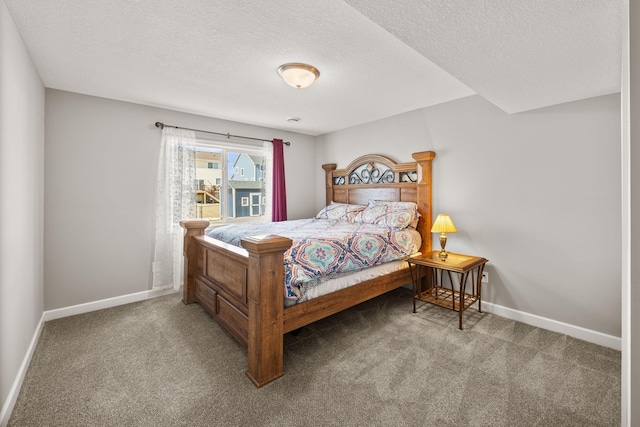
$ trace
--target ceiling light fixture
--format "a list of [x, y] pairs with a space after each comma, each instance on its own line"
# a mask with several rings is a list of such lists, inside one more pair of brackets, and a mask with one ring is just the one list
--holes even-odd
[[310, 86], [320, 75], [318, 69], [310, 65], [301, 63], [288, 63], [280, 66], [277, 71], [279, 75], [283, 78], [286, 83], [295, 88], [301, 89]]

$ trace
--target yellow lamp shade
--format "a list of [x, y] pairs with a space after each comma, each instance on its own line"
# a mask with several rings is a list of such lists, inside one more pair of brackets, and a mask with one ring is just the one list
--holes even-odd
[[448, 214], [439, 214], [436, 219], [432, 227], [431, 232], [450, 233], [454, 233], [457, 231], [453, 222]]

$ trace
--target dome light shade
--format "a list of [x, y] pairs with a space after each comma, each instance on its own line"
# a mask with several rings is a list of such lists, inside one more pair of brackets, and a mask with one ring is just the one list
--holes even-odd
[[283, 78], [286, 83], [295, 88], [301, 89], [310, 86], [320, 75], [319, 70], [310, 65], [301, 63], [289, 63], [281, 65], [278, 69], [278, 74]]

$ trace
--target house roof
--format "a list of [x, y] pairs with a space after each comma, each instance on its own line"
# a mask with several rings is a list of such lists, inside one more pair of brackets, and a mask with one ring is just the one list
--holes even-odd
[[263, 161], [263, 160], [261, 156], [247, 154], [245, 153], [241, 153], [235, 160], [233, 164], [234, 168], [238, 163], [241, 158], [249, 158], [255, 166], [256, 164], [261, 165]]
[[[210, 0], [159, 3], [153, 0], [68, 0], [61, 2], [34, 0], [4, 0], [42, 80], [46, 87], [176, 110], [313, 135], [318, 135], [478, 93], [508, 114], [620, 91], [622, 0], [544, 0], [526, 1], [466, 0], [343, 0], [287, 0], [278, 2]], [[307, 62], [321, 70], [319, 80], [307, 89], [297, 90], [285, 84], [275, 70], [287, 62]], [[278, 136], [266, 128], [261, 138]], [[291, 115], [302, 119], [297, 122], [286, 121]]]
[[263, 160], [261, 156], [251, 155], [249, 155], [254, 164], [258, 164], [258, 165], [262, 164], [262, 160]]
[[229, 180], [228, 183], [229, 187], [231, 187], [237, 189], [262, 189], [264, 185], [264, 181], [237, 181]]
[[221, 161], [221, 157], [222, 158], [220, 153], [216, 153], [203, 151], [197, 151], [196, 154], [196, 159], [201, 160], [212, 160]]

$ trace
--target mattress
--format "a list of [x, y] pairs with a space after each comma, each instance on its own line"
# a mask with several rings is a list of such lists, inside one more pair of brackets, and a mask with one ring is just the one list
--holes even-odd
[[305, 301], [331, 293], [383, 275], [389, 274], [409, 267], [406, 260], [399, 260], [384, 263], [384, 264], [363, 269], [353, 272], [323, 277], [314, 282], [301, 285], [301, 297], [296, 301], [291, 302], [287, 300], [285, 302], [286, 307], [296, 303]]
[[[207, 234], [211, 237], [239, 247], [242, 237], [269, 234], [275, 234], [292, 239], [293, 245], [284, 253], [285, 273], [285, 282], [284, 287], [285, 305], [301, 302], [365, 280], [351, 274], [362, 270], [403, 260], [420, 249], [421, 235], [413, 228], [396, 229], [376, 224], [350, 223], [345, 221], [313, 218], [309, 219], [268, 223], [233, 224], [217, 228]], [[393, 270], [407, 265], [404, 261], [400, 266], [385, 266]], [[334, 279], [339, 281], [327, 283]]]

